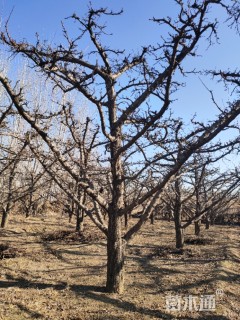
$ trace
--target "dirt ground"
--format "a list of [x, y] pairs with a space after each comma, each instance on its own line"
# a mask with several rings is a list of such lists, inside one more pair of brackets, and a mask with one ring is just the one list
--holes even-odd
[[[239, 319], [240, 309], [240, 291], [239, 266], [240, 260], [239, 239], [240, 227], [226, 226], [215, 226], [203, 231], [202, 236], [205, 240], [204, 244], [193, 244], [193, 231], [190, 227], [186, 234], [188, 242], [183, 253], [174, 250], [174, 231], [172, 222], [158, 221], [152, 226], [148, 222], [129, 246], [126, 255], [126, 268], [125, 293], [121, 295], [104, 293], [106, 270], [106, 242], [93, 225], [88, 225], [83, 237], [79, 239], [71, 232], [75, 228], [64, 219], [53, 214], [46, 216], [25, 218], [17, 216], [11, 218], [6, 229], [0, 231], [0, 319], [7, 320], [39, 319], [68, 320], [93, 320], [170, 319], [200, 319], [204, 320], [213, 319]], [[206, 296], [210, 296], [215, 302], [215, 306], [200, 307]], [[172, 304], [167, 307], [171, 300]]]

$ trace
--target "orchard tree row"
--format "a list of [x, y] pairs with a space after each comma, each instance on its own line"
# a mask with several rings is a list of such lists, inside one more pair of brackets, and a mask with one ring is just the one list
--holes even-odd
[[[152, 19], [159, 31], [157, 44], [146, 46], [130, 53], [121, 48], [115, 49], [106, 44], [106, 26], [102, 23], [110, 16], [115, 19], [120, 14], [104, 8], [95, 9], [90, 6], [87, 14], [83, 18], [74, 13], [70, 18], [78, 33], [74, 38], [63, 25], [63, 42], [52, 46], [36, 37], [36, 43], [30, 43], [23, 39], [14, 39], [9, 30], [7, 23], [0, 36], [1, 45], [11, 53], [11, 58], [20, 55], [27, 64], [15, 79], [11, 76], [9, 61], [2, 65], [0, 72], [1, 97], [0, 112], [0, 155], [2, 228], [10, 212], [21, 209], [26, 216], [46, 210], [47, 205], [54, 202], [60, 211], [64, 210], [71, 218], [76, 218], [76, 229], [81, 230], [86, 215], [107, 237], [107, 273], [106, 288], [108, 292], [122, 292], [124, 288], [124, 259], [126, 246], [146, 222], [161, 212], [174, 220], [176, 231], [176, 247], [181, 248], [184, 243], [184, 229], [194, 223], [198, 235], [200, 220], [213, 221], [222, 209], [232, 205], [237, 198], [240, 181], [238, 167], [224, 171], [218, 169], [219, 161], [229, 155], [239, 156], [239, 126], [237, 122], [240, 112], [239, 88], [240, 78], [239, 70], [199, 70], [199, 65], [193, 66], [202, 43], [213, 45], [221, 36], [218, 31], [218, 17], [213, 14], [221, 9], [225, 13], [230, 32], [238, 32], [239, 2], [218, 0], [186, 1], [175, 0], [177, 17], [161, 17]], [[217, 104], [214, 94], [209, 88], [209, 105], [202, 108], [214, 107], [216, 117], [204, 122], [194, 117], [190, 124], [174, 115], [175, 100], [187, 76], [201, 72], [202, 76], [212, 77], [212, 81], [221, 82], [232, 92], [224, 106]], [[87, 52], [80, 46], [86, 38], [90, 46]], [[191, 72], [185, 67], [188, 60], [193, 64]], [[128, 218], [137, 213], [137, 218], [128, 223]], [[166, 36], [161, 36], [162, 27], [167, 31]], [[218, 138], [223, 132], [225, 139]]]

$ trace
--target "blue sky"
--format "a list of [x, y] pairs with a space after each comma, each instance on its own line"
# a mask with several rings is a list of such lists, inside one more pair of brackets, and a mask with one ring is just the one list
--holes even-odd
[[[17, 39], [25, 38], [29, 41], [34, 43], [35, 39], [35, 34], [37, 31], [42, 39], [46, 39], [51, 43], [60, 43], [62, 38], [61, 23], [67, 17], [75, 13], [81, 16], [86, 12], [89, 1], [81, 0], [0, 0], [0, 6], [1, 28], [13, 9], [9, 25], [10, 33]], [[159, 41], [161, 36], [166, 30], [160, 28], [150, 20], [153, 16], [157, 18], [176, 14], [176, 4], [171, 0], [92, 0], [93, 7], [109, 7], [110, 9], [117, 10], [123, 9], [125, 13], [120, 17], [110, 18], [107, 22], [109, 32], [114, 34], [107, 39], [109, 45], [115, 48], [124, 49], [131, 52], [136, 51], [143, 46]], [[208, 46], [203, 40], [199, 47], [200, 58], [190, 58], [185, 65], [190, 69], [194, 67], [206, 69], [208, 68], [229, 69], [233, 70], [239, 67], [239, 60], [240, 44], [239, 37], [222, 22], [226, 18], [221, 10], [215, 8], [212, 14], [217, 15], [220, 21], [219, 30], [220, 44], [207, 48]], [[217, 109], [212, 105], [209, 93], [204, 87], [197, 76], [191, 76], [186, 81], [186, 86], [180, 89], [175, 97], [177, 100], [173, 106], [174, 114], [184, 118], [187, 122], [196, 112], [198, 119], [203, 120], [211, 119], [217, 113]], [[222, 85], [216, 83], [210, 79], [200, 77], [204, 82], [214, 93], [216, 99], [221, 107], [225, 106], [228, 99], [232, 100], [229, 92], [225, 91]], [[222, 138], [227, 138], [223, 133]]]
[[[174, 1], [168, 0], [120, 0], [116, 1], [104, 0], [92, 0], [93, 7], [108, 7], [114, 10], [124, 9], [124, 14], [120, 17], [110, 18], [108, 22], [108, 30], [115, 35], [108, 38], [108, 43], [115, 48], [125, 49], [131, 51], [135, 51], [142, 46], [151, 43], [156, 43], [164, 30], [160, 30], [159, 26], [148, 20], [153, 17], [162, 17], [168, 15], [176, 14], [176, 6]], [[2, 22], [2, 27], [13, 8], [12, 16], [10, 20], [9, 28], [12, 34], [18, 39], [24, 38], [34, 42], [35, 36], [35, 31], [39, 33], [42, 39], [46, 39], [52, 43], [57, 43], [61, 42], [61, 20], [75, 12], [80, 15], [84, 14], [89, 2], [85, 0], [43, 0], [39, 1], [29, 0], [0, 0], [0, 14]], [[220, 44], [207, 49], [207, 44], [202, 41], [199, 51], [201, 55], [199, 58], [189, 59], [186, 65], [189, 69], [194, 65], [199, 68], [218, 68], [225, 69], [229, 68], [233, 70], [239, 66], [240, 40], [223, 22], [225, 18], [222, 11], [215, 8], [214, 12], [220, 19], [221, 23], [219, 27], [220, 31]], [[185, 88], [181, 89], [176, 97], [178, 100], [176, 104], [176, 113], [181, 116], [189, 119], [193, 114], [198, 113], [199, 117], [203, 119], [209, 117], [217, 111], [211, 104], [209, 94], [202, 84], [198, 77], [190, 77]], [[214, 82], [209, 79], [201, 79], [208, 85], [210, 89], [214, 90], [217, 101], [223, 106], [229, 97], [229, 93], [223, 90], [221, 85], [216, 86]]]
[[[12, 24], [14, 27], [16, 33], [30, 36], [31, 34], [34, 35], [34, 31], [36, 31], [47, 36], [52, 36], [58, 34], [61, 20], [75, 12], [79, 14], [85, 13], [89, 1], [83, 0], [43, 0], [39, 1], [25, 0], [0, 0], [0, 4], [1, 16], [6, 19], [13, 8]], [[152, 24], [147, 21], [158, 12], [161, 14], [169, 14], [174, 6], [173, 5], [172, 1], [168, 1], [168, 5], [162, 5], [159, 0], [141, 0], [135, 1], [121, 0], [117, 1], [97, 0], [93, 0], [92, 3], [94, 7], [99, 7], [99, 6], [112, 8], [116, 10], [124, 9], [124, 14], [122, 19], [111, 20], [111, 26], [116, 32], [121, 26], [121, 31], [126, 40], [133, 35], [135, 40], [139, 40], [141, 43], [143, 38], [149, 38], [148, 29], [145, 27]], [[138, 31], [145, 28], [145, 32], [140, 32]]]

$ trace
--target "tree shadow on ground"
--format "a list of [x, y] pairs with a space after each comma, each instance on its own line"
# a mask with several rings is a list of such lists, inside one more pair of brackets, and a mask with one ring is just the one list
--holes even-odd
[[9, 288], [13, 287], [26, 289], [31, 288], [41, 290], [49, 288], [52, 288], [56, 290], [63, 290], [67, 287], [67, 283], [65, 282], [61, 282], [57, 284], [46, 283], [40, 282], [34, 282], [26, 279], [22, 277], [16, 277], [16, 278], [8, 274], [6, 276], [7, 280], [1, 280], [0, 283], [0, 288]]
[[[108, 305], [112, 305], [115, 307], [128, 312], [136, 312], [140, 314], [141, 315], [148, 315], [146, 316], [168, 319], [172, 319], [172, 316], [159, 310], [156, 310], [144, 307], [139, 307], [137, 306], [132, 302], [127, 301], [122, 298], [125, 297], [121, 295], [120, 294], [119, 299], [111, 296], [111, 294], [106, 293], [106, 291], [105, 287], [95, 286], [77, 285], [73, 285], [69, 288], [78, 295], [84, 296], [90, 299], [108, 304]], [[183, 318], [178, 318], [181, 319], [185, 319]]]
[[22, 304], [19, 303], [15, 303], [16, 306], [22, 311], [28, 314], [29, 317], [30, 315], [31, 319], [37, 319], [46, 318], [43, 315], [38, 312], [31, 310]]
[[203, 285], [209, 284], [213, 284], [217, 282], [222, 282], [226, 284], [233, 283], [240, 283], [240, 275], [237, 273], [224, 269], [223, 270], [219, 269], [212, 275], [204, 279], [200, 279], [199, 281], [189, 282], [185, 284], [175, 285], [171, 286], [171, 287], [166, 289], [166, 290], [177, 291], [185, 290], [194, 288], [198, 288]]
[[[137, 261], [138, 263], [142, 268], [142, 270], [133, 271], [129, 271], [126, 273], [131, 274], [135, 274], [135, 273], [139, 274], [142, 273], [147, 274], [147, 273], [151, 274], [152, 273], [164, 275], [175, 274], [179, 273], [179, 271], [177, 270], [165, 268], [160, 266], [152, 265], [146, 257], [134, 257], [134, 261]], [[129, 259], [129, 257], [126, 258]]]
[[[105, 287], [90, 285], [72, 285], [68, 288], [76, 294], [97, 301], [112, 305], [122, 310], [130, 312], [135, 312], [146, 315], [153, 316], [160, 318], [164, 317], [164, 319], [172, 319], [171, 316], [158, 310], [153, 310], [148, 308], [138, 307], [133, 303], [122, 299], [121, 295], [119, 299], [111, 297], [109, 293], [107, 295]], [[36, 282], [32, 282], [23, 278], [14, 278], [8, 275], [9, 281], [0, 281], [0, 288], [6, 288], [13, 287], [20, 288], [24, 289], [33, 288], [40, 290], [51, 288], [55, 290], [63, 290], [67, 287], [66, 283], [55, 284]], [[33, 312], [23, 305], [17, 305], [22, 311], [26, 312], [30, 315], [34, 316], [34, 319], [42, 317], [41, 314], [34, 315]]]
[[[155, 317], [161, 319], [167, 319], [171, 320], [175, 319], [184, 320], [192, 320], [192, 317], [180, 316], [173, 316], [173, 314], [166, 313], [162, 311], [158, 310], [151, 309], [149, 308], [136, 306], [133, 302], [130, 302], [123, 299], [123, 296], [120, 296], [119, 299], [112, 296], [105, 291], [105, 287], [95, 286], [78, 285], [74, 285], [70, 287], [72, 291], [79, 295], [83, 295], [88, 298], [97, 301], [103, 302], [116, 307], [125, 311], [130, 312], [139, 313], [139, 315], [146, 315], [150, 317]], [[200, 320], [229, 320], [229, 318], [223, 316], [208, 314], [205, 311], [204, 315], [193, 319]]]
[[[14, 303], [4, 302], [4, 305], [9, 306], [10, 309], [11, 307], [11, 305], [15, 305], [19, 310], [27, 314], [27, 318], [28, 320], [30, 316], [30, 319], [45, 319], [44, 315], [43, 315], [40, 313], [32, 310], [24, 305], [20, 303]], [[0, 314], [0, 318], [3, 319], [5, 318], [1, 317], [1, 316]], [[21, 319], [23, 319], [22, 316]]]
[[[66, 246], [70, 246], [70, 244], [68, 243], [58, 244], [60, 243], [55, 243], [41, 242], [42, 246], [47, 253], [51, 255], [52, 255], [59, 260], [68, 264], [74, 264], [75, 266], [75, 261], [73, 261], [63, 256], [66, 255], [85, 256], [101, 257], [105, 257], [105, 255], [104, 254], [94, 253], [83, 253], [79, 250], [65, 249]], [[64, 246], [64, 249], [55, 248], [53, 247], [55, 244], [59, 246], [61, 245]], [[85, 246], [86, 247], [90, 245], [88, 244], [78, 244], [82, 246], [81, 247]]]
[[[69, 287], [73, 292], [79, 295], [108, 304], [114, 305], [114, 306], [127, 311], [138, 312], [141, 314], [146, 314], [150, 316], [154, 316], [161, 317], [164, 315], [166, 319], [166, 314], [164, 314], [162, 312], [149, 309], [136, 307], [134, 303], [110, 297], [105, 293], [105, 287], [81, 285], [73, 285]], [[4, 288], [15, 287], [27, 289], [28, 288], [35, 288], [39, 290], [47, 289], [48, 288], [52, 288], [56, 290], [62, 290], [66, 288], [66, 283], [60, 284], [55, 284], [36, 282], [32, 282], [27, 280], [23, 278], [14, 278], [9, 275], [9, 281], [0, 281], [0, 288]], [[22, 310], [26, 311], [24, 306], [21, 306]]]
[[[152, 277], [155, 284], [157, 280], [155, 275], [160, 275], [160, 282], [162, 282], [162, 277], [171, 275], [179, 273], [178, 267], [182, 264], [187, 265], [186, 269], [180, 271], [185, 274], [192, 273], [193, 269], [190, 265], [206, 265], [206, 266], [210, 263], [217, 263], [223, 261], [230, 261], [239, 262], [239, 257], [235, 254], [231, 252], [227, 252], [226, 246], [223, 246], [218, 250], [219, 256], [215, 257], [208, 257], [206, 254], [208, 253], [208, 249], [204, 249], [207, 251], [202, 253], [202, 257], [194, 256], [195, 253], [193, 251], [193, 256], [188, 257], [183, 255], [173, 254], [172, 256], [160, 257], [156, 257], [157, 261], [162, 261], [168, 265], [157, 266], [154, 264], [155, 258], [151, 255], [141, 254], [141, 252], [136, 256], [128, 256], [127, 259], [136, 262], [140, 266], [141, 270], [136, 272], [148, 274]], [[199, 286], [213, 283], [217, 281], [222, 281], [227, 283], [232, 282], [238, 283], [240, 279], [239, 274], [223, 269], [225, 270], [217, 270], [214, 274], [207, 278], [192, 282], [187, 280], [185, 284], [176, 285], [172, 284], [161, 291], [178, 291], [195, 288], [199, 288]], [[129, 273], [134, 273], [134, 271], [130, 271]]]
[[[8, 276], [8, 281], [0, 281], [0, 288], [6, 288], [13, 287], [26, 289], [30, 288], [34, 288], [39, 290], [43, 290], [49, 288], [59, 291], [68, 288], [77, 295], [96, 301], [104, 303], [115, 307], [123, 311], [137, 313], [141, 315], [163, 319], [167, 319], [171, 320], [174, 319], [189, 320], [194, 318], [183, 316], [177, 316], [173, 318], [173, 314], [166, 313], [160, 310], [152, 309], [145, 307], [141, 307], [136, 305], [132, 302], [128, 301], [124, 299], [124, 295], [120, 295], [117, 298], [111, 294], [107, 293], [105, 287], [101, 286], [87, 285], [72, 285], [68, 286], [67, 283], [61, 282], [63, 283], [56, 284], [37, 282], [33, 282], [23, 278], [15, 278], [11, 276]], [[22, 304], [16, 303], [15, 305], [22, 311], [27, 313], [31, 318], [36, 319], [44, 317], [39, 313], [31, 310]], [[228, 318], [224, 316], [209, 315], [204, 312], [204, 315], [193, 319], [204, 320], [227, 320]]]

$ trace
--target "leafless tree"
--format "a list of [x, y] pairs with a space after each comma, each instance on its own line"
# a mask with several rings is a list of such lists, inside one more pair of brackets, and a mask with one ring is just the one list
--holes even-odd
[[19, 172], [19, 166], [21, 162], [26, 158], [26, 152], [27, 142], [24, 136], [22, 129], [22, 122], [21, 118], [14, 113], [12, 109], [12, 105], [7, 98], [5, 94], [1, 92], [0, 100], [1, 105], [0, 122], [0, 184], [1, 188], [0, 199], [0, 210], [2, 214], [1, 224], [1, 228], [5, 228], [10, 211], [14, 206], [16, 202], [21, 194], [20, 190], [16, 182]]
[[204, 160], [198, 155], [198, 157], [194, 157], [192, 165], [189, 165], [188, 171], [181, 175], [178, 175], [173, 183], [172, 193], [169, 202], [172, 208], [176, 234], [176, 247], [181, 249], [184, 245], [184, 233], [186, 228], [194, 222], [195, 234], [197, 237], [200, 233], [200, 224], [202, 219], [205, 219], [207, 228], [209, 228], [208, 222], [211, 216], [212, 221], [219, 213], [219, 206], [223, 208], [235, 199], [240, 185], [239, 177], [239, 173], [237, 169], [226, 173], [220, 172], [215, 168], [210, 169], [211, 163], [210, 158]]
[[[101, 171], [104, 167], [111, 172], [108, 176], [109, 182], [107, 195], [102, 192], [105, 181], [93, 181], [87, 172], [79, 178], [79, 171], [72, 167], [64, 150], [52, 139], [50, 127], [45, 126], [42, 118], [38, 120], [29, 112], [26, 91], [26, 87], [17, 91], [5, 76], [0, 76], [0, 81], [18, 112], [44, 141], [53, 160], [47, 160], [41, 157], [39, 161], [57, 184], [65, 191], [107, 236], [107, 292], [122, 292], [124, 280], [124, 265], [125, 247], [151, 215], [153, 209], [166, 185], [173, 180], [181, 168], [195, 152], [210, 142], [233, 122], [240, 113], [240, 103], [238, 99], [230, 103], [226, 109], [220, 110], [215, 120], [206, 124], [194, 122], [192, 129], [183, 136], [173, 133], [178, 131], [178, 126], [169, 110], [174, 94], [180, 87], [179, 74], [187, 75], [184, 68], [184, 61], [197, 54], [197, 46], [200, 40], [207, 36], [210, 43], [217, 34], [217, 21], [209, 16], [209, 10], [219, 6], [231, 10], [220, 0], [192, 1], [186, 2], [176, 0], [179, 10], [177, 19], [168, 18], [152, 19], [160, 28], [163, 24], [169, 31], [167, 38], [163, 39], [156, 45], [142, 48], [137, 55], [128, 54], [123, 50], [115, 50], [103, 44], [102, 36], [105, 32], [105, 26], [101, 24], [101, 17], [119, 15], [104, 8], [96, 10], [90, 7], [86, 18], [81, 18], [74, 13], [71, 17], [78, 27], [79, 35], [72, 39], [63, 25], [63, 32], [66, 42], [53, 48], [38, 39], [35, 45], [13, 39], [7, 30], [1, 34], [1, 40], [16, 54], [20, 53], [29, 59], [37, 72], [41, 72], [66, 94], [76, 90], [96, 108], [100, 134], [98, 165]], [[150, 188], [143, 187], [138, 197], [133, 196], [131, 201], [125, 201], [125, 187], [127, 182], [145, 178], [150, 169], [158, 167], [163, 167], [151, 176], [156, 178]], [[87, 195], [91, 201], [86, 203], [71, 192], [66, 184], [62, 184], [60, 174], [47, 169], [51, 166], [49, 161], [53, 161], [73, 179], [82, 193]], [[142, 214], [137, 222], [123, 233], [122, 218], [140, 205], [144, 207]], [[151, 152], [152, 143], [148, 140], [158, 134], [160, 148], [155, 152]], [[84, 37], [90, 38], [91, 44], [88, 52], [82, 50], [81, 42]], [[107, 227], [102, 217], [104, 212], [108, 217]], [[151, 97], [157, 99], [157, 104], [151, 101]], [[234, 11], [231, 16], [237, 19]], [[175, 153], [176, 161], [171, 158]], [[178, 139], [181, 139], [180, 150]], [[125, 163], [129, 165], [125, 171]]]

